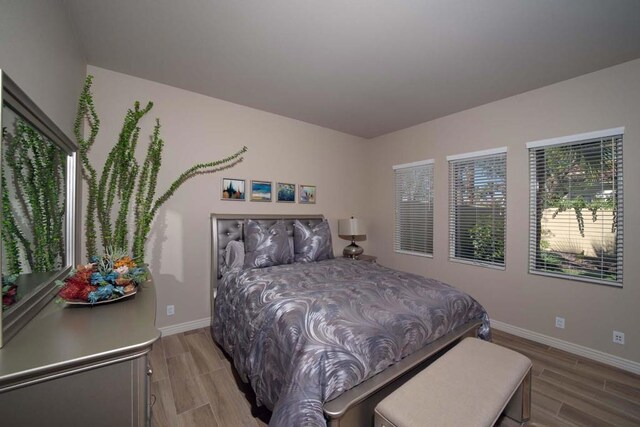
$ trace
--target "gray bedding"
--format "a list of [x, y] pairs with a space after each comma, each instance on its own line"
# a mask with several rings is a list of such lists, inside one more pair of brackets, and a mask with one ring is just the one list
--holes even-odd
[[241, 377], [250, 382], [257, 396], [257, 403], [273, 410], [270, 426], [325, 426], [323, 404], [454, 329], [473, 319], [482, 319], [481, 338], [488, 339], [490, 334], [488, 317], [483, 307], [468, 295], [446, 284], [419, 276], [393, 270], [371, 263], [338, 258], [314, 263], [300, 263], [229, 272], [221, 280], [215, 301], [213, 330], [215, 339], [233, 359], [236, 368]]

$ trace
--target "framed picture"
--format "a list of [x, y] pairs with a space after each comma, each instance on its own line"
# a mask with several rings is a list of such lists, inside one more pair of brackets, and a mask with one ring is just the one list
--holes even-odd
[[295, 184], [283, 183], [278, 182], [276, 187], [277, 197], [277, 202], [291, 203], [295, 203]]
[[272, 182], [268, 181], [251, 180], [251, 192], [250, 199], [251, 201], [270, 202], [272, 201]]
[[306, 185], [299, 185], [299, 203], [304, 204], [316, 204], [316, 186]]
[[222, 178], [222, 189], [221, 196], [222, 200], [245, 201], [245, 180], [228, 178]]

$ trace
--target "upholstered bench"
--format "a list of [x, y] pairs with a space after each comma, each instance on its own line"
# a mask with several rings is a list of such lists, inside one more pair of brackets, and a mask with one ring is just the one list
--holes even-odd
[[380, 402], [375, 409], [375, 427], [452, 426], [493, 426], [503, 412], [511, 418], [519, 422], [525, 422], [530, 416], [531, 382], [531, 361], [521, 354], [497, 345], [474, 338], [465, 338], [461, 342]]

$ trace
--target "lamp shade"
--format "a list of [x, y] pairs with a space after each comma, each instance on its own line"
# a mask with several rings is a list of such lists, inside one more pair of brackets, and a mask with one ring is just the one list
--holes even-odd
[[343, 219], [339, 220], [338, 227], [338, 234], [345, 236], [361, 236], [366, 234], [366, 228], [362, 220], [357, 219], [353, 217], [349, 219]]

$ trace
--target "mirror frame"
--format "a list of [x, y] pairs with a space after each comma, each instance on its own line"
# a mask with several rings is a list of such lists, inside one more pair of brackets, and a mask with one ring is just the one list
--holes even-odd
[[[0, 130], [2, 125], [2, 112], [5, 104], [27, 120], [32, 126], [46, 137], [67, 155], [66, 174], [66, 193], [65, 244], [66, 258], [63, 268], [56, 274], [37, 286], [34, 291], [24, 297], [19, 306], [19, 310], [12, 310], [5, 316], [0, 304], [0, 348], [23, 327], [54, 297], [57, 292], [56, 280], [64, 278], [72, 269], [75, 261], [75, 239], [76, 217], [77, 153], [78, 149], [77, 144], [68, 138], [52, 120], [0, 69], [0, 84], [2, 89], [0, 93]], [[2, 223], [2, 213], [0, 209], [0, 227]], [[2, 263], [2, 254], [0, 250], [0, 266]], [[0, 172], [3, 166], [0, 158]], [[4, 154], [0, 148], [0, 156]], [[0, 192], [5, 190], [0, 187]]]

